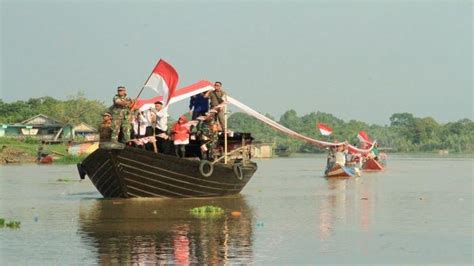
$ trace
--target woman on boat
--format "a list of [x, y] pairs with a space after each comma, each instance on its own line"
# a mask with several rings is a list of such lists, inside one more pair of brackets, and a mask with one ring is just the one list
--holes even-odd
[[182, 115], [183, 116], [180, 116], [177, 122], [173, 124], [172, 129], [173, 140], [175, 148], [176, 155], [181, 158], [185, 157], [185, 147], [189, 144], [190, 128], [190, 127], [187, 122], [188, 122], [186, 116]]

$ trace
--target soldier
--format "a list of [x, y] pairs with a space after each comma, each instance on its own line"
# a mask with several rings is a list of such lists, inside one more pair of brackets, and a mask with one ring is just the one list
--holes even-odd
[[112, 131], [112, 115], [110, 112], [106, 112], [102, 115], [103, 119], [102, 122], [99, 126], [99, 136], [100, 142], [109, 142], [111, 141]]
[[200, 150], [201, 148], [201, 155], [200, 159], [206, 159], [213, 162], [214, 156], [214, 149], [218, 142], [218, 126], [211, 116], [208, 116], [205, 121], [200, 121], [197, 127], [197, 131], [199, 139], [201, 142]]
[[126, 90], [125, 86], [119, 86], [117, 89], [117, 93], [113, 99], [113, 105], [111, 110], [113, 117], [113, 130], [111, 138], [113, 142], [118, 142], [119, 133], [122, 132], [123, 136], [123, 142], [126, 143], [130, 140], [131, 123], [130, 118], [130, 108], [134, 102], [129, 98], [127, 97]]
[[[210, 92], [209, 97], [210, 97], [210, 101], [211, 109], [215, 108], [219, 105], [227, 102], [226, 93], [222, 88], [222, 84], [220, 81], [216, 81], [214, 85], [214, 91]], [[224, 108], [222, 107], [218, 107], [217, 110], [217, 114], [216, 114], [218, 122], [219, 122], [221, 130], [224, 130], [225, 123], [224, 120], [225, 120], [224, 113]]]

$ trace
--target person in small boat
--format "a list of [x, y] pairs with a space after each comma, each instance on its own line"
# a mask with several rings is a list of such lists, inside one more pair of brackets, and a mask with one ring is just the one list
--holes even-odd
[[110, 112], [106, 112], [102, 114], [102, 121], [100, 125], [99, 126], [99, 141], [102, 142], [110, 142], [112, 138], [112, 115]]
[[378, 149], [378, 143], [375, 143], [373, 146], [373, 147], [370, 153], [370, 157], [376, 160], [377, 162], [379, 159], [379, 155], [380, 153]]
[[224, 130], [225, 123], [225, 119], [224, 108], [222, 107], [217, 107], [218, 105], [227, 103], [227, 100], [226, 93], [222, 88], [222, 82], [218, 81], [217, 80], [214, 84], [214, 88], [215, 90], [210, 92], [209, 96], [211, 109], [216, 109], [217, 113], [216, 114], [217, 121], [219, 122], [221, 130]]
[[189, 145], [190, 129], [186, 116], [182, 115], [183, 116], [180, 116], [177, 122], [173, 124], [172, 129], [173, 143], [174, 143], [176, 155], [181, 158], [185, 158], [186, 145]]
[[125, 143], [129, 142], [130, 138], [131, 125], [130, 116], [130, 108], [133, 104], [133, 101], [127, 96], [126, 92], [126, 88], [123, 86], [119, 86], [117, 89], [117, 94], [113, 98], [113, 105], [111, 109], [111, 112], [113, 116], [113, 125], [112, 129], [113, 129], [111, 138], [113, 142], [119, 142], [119, 135], [121, 131], [123, 135], [123, 142]]
[[206, 114], [209, 110], [209, 98], [211, 90], [206, 92], [203, 92], [199, 94], [190, 97], [189, 109], [189, 113], [192, 114], [192, 120], [194, 120], [198, 117], [201, 116], [205, 116]]
[[326, 169], [326, 173], [331, 169], [332, 169], [336, 161], [335, 158], [335, 154], [337, 150], [337, 146], [330, 146], [328, 150], [327, 164]]
[[337, 149], [334, 155], [335, 159], [335, 163], [341, 166], [345, 166], [346, 164], [346, 158], [347, 152], [346, 145], [342, 145], [342, 144], [337, 146]]

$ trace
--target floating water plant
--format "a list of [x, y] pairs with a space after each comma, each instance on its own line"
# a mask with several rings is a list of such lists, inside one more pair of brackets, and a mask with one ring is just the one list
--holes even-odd
[[206, 205], [206, 206], [197, 207], [190, 210], [190, 213], [194, 216], [198, 218], [213, 218], [221, 216], [224, 212], [224, 211], [222, 208], [210, 205]]
[[59, 178], [55, 181], [59, 182], [70, 183], [68, 182], [72, 182], [76, 181], [68, 177], [63, 177], [65, 178]]
[[14, 229], [16, 229], [20, 227], [21, 222], [17, 221], [6, 221], [5, 219], [1, 218], [0, 219], [0, 228], [2, 228], [6, 226], [7, 227]]
[[8, 227], [14, 229], [16, 229], [20, 227], [21, 222], [17, 221], [10, 221], [5, 224], [7, 228]]

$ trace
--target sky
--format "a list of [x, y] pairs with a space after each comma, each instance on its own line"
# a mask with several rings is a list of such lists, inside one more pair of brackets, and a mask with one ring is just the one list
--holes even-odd
[[[329, 113], [347, 121], [353, 119], [381, 125], [388, 124], [390, 116], [395, 113], [409, 112], [418, 117], [432, 117], [441, 123], [467, 118], [473, 119], [473, 7], [471, 1], [374, 1], [209, 1], [41, 1], [1, 0], [1, 58], [0, 85], [1, 99], [5, 102], [48, 96], [63, 100], [82, 91], [89, 99], [99, 100], [109, 105], [118, 85], [126, 85], [129, 96], [136, 96], [156, 63], [161, 57], [173, 65], [180, 75], [179, 88], [201, 80], [221, 81], [228, 94], [260, 112], [270, 114], [278, 119], [286, 110], [294, 109], [299, 116], [319, 111]], [[187, 109], [187, 101], [170, 107], [170, 113], [184, 113]], [[143, 96], [150, 97], [155, 95], [148, 91]]]

